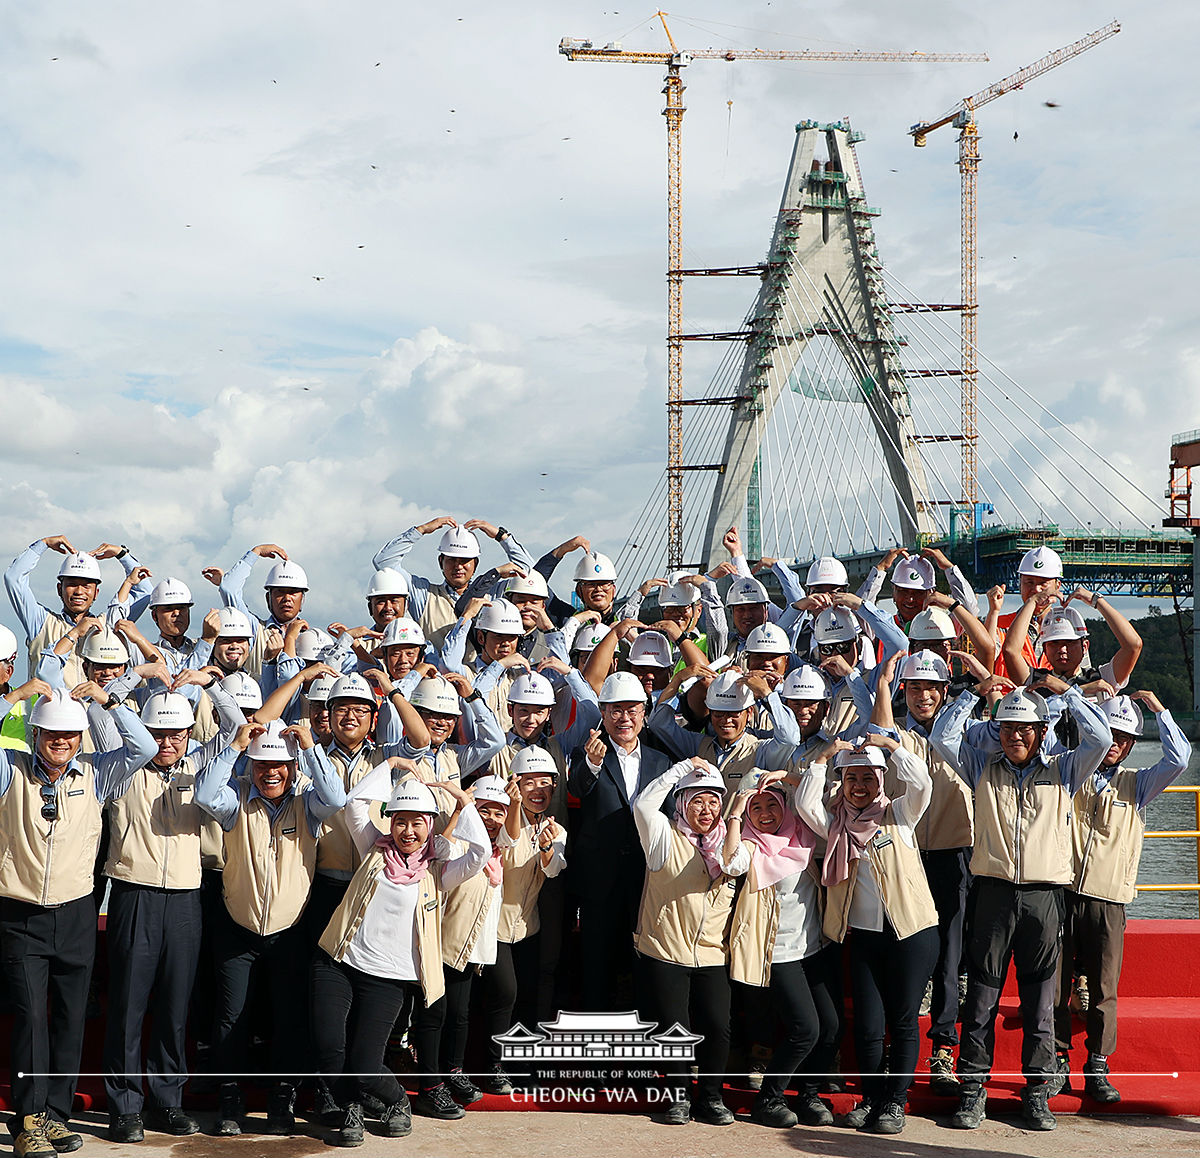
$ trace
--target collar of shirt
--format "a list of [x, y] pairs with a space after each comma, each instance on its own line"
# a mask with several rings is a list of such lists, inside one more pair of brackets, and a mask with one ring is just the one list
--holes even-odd
[[[39, 758], [34, 760], [33, 775], [36, 780], [43, 784], [50, 784], [55, 783], [50, 778]], [[64, 775], [82, 775], [82, 770], [78, 763], [77, 759], [73, 757], [59, 779]]]
[[286, 801], [288, 797], [298, 795], [299, 789], [298, 774], [293, 774], [292, 782], [288, 790], [276, 800], [271, 800], [262, 795], [252, 779], [247, 799], [248, 802], [257, 798], [262, 799], [265, 805], [273, 811], [277, 811]]
[[927, 726], [914, 719], [910, 712], [906, 715], [905, 730], [927, 739], [930, 733]]
[[361, 755], [370, 753], [374, 749], [374, 744], [369, 737], [364, 739], [353, 752], [349, 752], [335, 739], [331, 739], [326, 749], [329, 755], [339, 754], [349, 762], [353, 762]]

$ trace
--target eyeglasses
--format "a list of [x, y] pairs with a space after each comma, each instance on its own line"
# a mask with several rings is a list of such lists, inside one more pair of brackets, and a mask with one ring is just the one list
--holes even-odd
[[39, 786], [42, 799], [41, 817], [49, 823], [54, 823], [58, 818], [58, 807], [55, 784], [43, 784]]
[[580, 585], [584, 587], [593, 589], [615, 587], [615, 581], [611, 580], [581, 580]]
[[616, 718], [636, 718], [644, 712], [644, 705], [636, 704], [629, 707], [621, 707], [609, 704], [604, 706], [604, 711], [609, 715]]
[[374, 709], [365, 705], [339, 705], [329, 710], [331, 715], [337, 715], [343, 717], [360, 719], [369, 717], [372, 713]]
[[999, 725], [1000, 734], [1012, 737], [1028, 737], [1034, 735], [1037, 726], [1030, 724], [1014, 723], [1006, 722]]
[[825, 644], [820, 644], [818, 649], [821, 656], [843, 655], [851, 653], [854, 648], [854, 641], [850, 640]]

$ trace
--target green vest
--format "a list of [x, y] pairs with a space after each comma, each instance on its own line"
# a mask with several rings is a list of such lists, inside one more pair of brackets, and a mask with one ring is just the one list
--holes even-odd
[[16, 704], [0, 724], [0, 748], [12, 749], [25, 752], [30, 751], [26, 736], [26, 718], [28, 703], [23, 701]]

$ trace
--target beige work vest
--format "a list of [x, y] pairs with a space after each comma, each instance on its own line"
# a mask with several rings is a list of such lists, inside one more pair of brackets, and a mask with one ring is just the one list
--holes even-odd
[[[973, 802], [970, 787], [948, 762], [933, 749], [926, 737], [904, 729], [897, 729], [899, 741], [902, 748], [925, 762], [929, 770], [932, 783], [932, 795], [928, 807], [915, 826], [917, 846], [924, 851], [971, 847], [973, 840]], [[885, 793], [891, 800], [903, 794], [906, 786], [888, 764], [884, 779]]]
[[445, 894], [441, 931], [442, 963], [460, 971], [466, 970], [471, 955], [485, 926], [492, 905], [501, 903], [501, 888], [491, 886], [485, 871], [471, 876]]
[[[731, 980], [762, 988], [769, 985], [774, 946], [778, 932], [780, 910], [778, 893], [775, 885], [759, 889], [751, 842], [742, 841], [751, 851], [751, 866], [738, 893], [729, 930], [729, 967]], [[805, 870], [817, 886], [815, 894], [823, 910], [824, 891], [820, 886], [819, 865], [814, 858]]]
[[747, 731], [736, 742], [723, 764], [718, 766], [716, 754], [716, 740], [707, 735], [702, 738], [696, 755], [718, 768], [726, 787], [723, 815], [726, 819], [732, 808], [735, 795], [747, 779], [753, 777], [758, 746], [763, 742]]
[[[37, 634], [30, 642], [28, 650], [28, 670], [32, 676], [36, 671], [43, 651], [51, 649], [73, 629], [73, 625], [55, 613], [48, 613], [42, 627]], [[83, 661], [78, 652], [77, 647], [73, 647], [64, 658], [63, 682], [69, 691], [85, 680]]]
[[[445, 642], [446, 636], [457, 621], [454, 607], [459, 596], [453, 592], [443, 582], [429, 587], [426, 602], [419, 622], [427, 641], [435, 650], [440, 652]], [[468, 639], [464, 659], [468, 662], [474, 657], [474, 648]]]
[[514, 944], [540, 932], [538, 897], [546, 878], [542, 865], [533, 827], [522, 817], [522, 827], [514, 845], [501, 849], [501, 858], [503, 867], [502, 904], [497, 936], [499, 941]]
[[1136, 806], [1136, 769], [1119, 768], [1103, 791], [1097, 791], [1093, 776], [1089, 776], [1074, 797], [1072, 830], [1074, 891], [1082, 895], [1124, 904], [1131, 902], [1136, 897], [1136, 882], [1145, 828], [1144, 814]]
[[1059, 757], [1052, 757], [1043, 765], [1039, 760], [1018, 788], [1017, 776], [999, 755], [986, 766], [974, 790], [974, 849], [970, 867], [973, 875], [999, 878], [1015, 884], [1070, 884], [1072, 880], [1071, 862], [1070, 797], [1059, 778]]
[[[324, 873], [353, 873], [361, 862], [346, 822], [344, 812], [337, 812], [325, 822], [317, 846], [317, 871]], [[349, 758], [339, 749], [331, 744], [325, 752], [336, 770], [340, 773], [344, 789], [348, 793], [371, 771], [386, 760], [382, 751], [379, 747], [369, 750], [360, 749], [355, 757]]]

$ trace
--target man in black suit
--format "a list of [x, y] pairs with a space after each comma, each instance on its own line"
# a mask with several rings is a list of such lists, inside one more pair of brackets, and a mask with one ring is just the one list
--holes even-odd
[[618, 672], [607, 677], [600, 692], [601, 724], [571, 756], [568, 789], [580, 802], [577, 829], [572, 835], [568, 869], [572, 890], [579, 902], [582, 997], [586, 1010], [612, 1011], [615, 978], [632, 963], [632, 938], [645, 877], [645, 860], [630, 806], [640, 790], [667, 770], [671, 758], [640, 742], [646, 718], [644, 688], [630, 672]]

